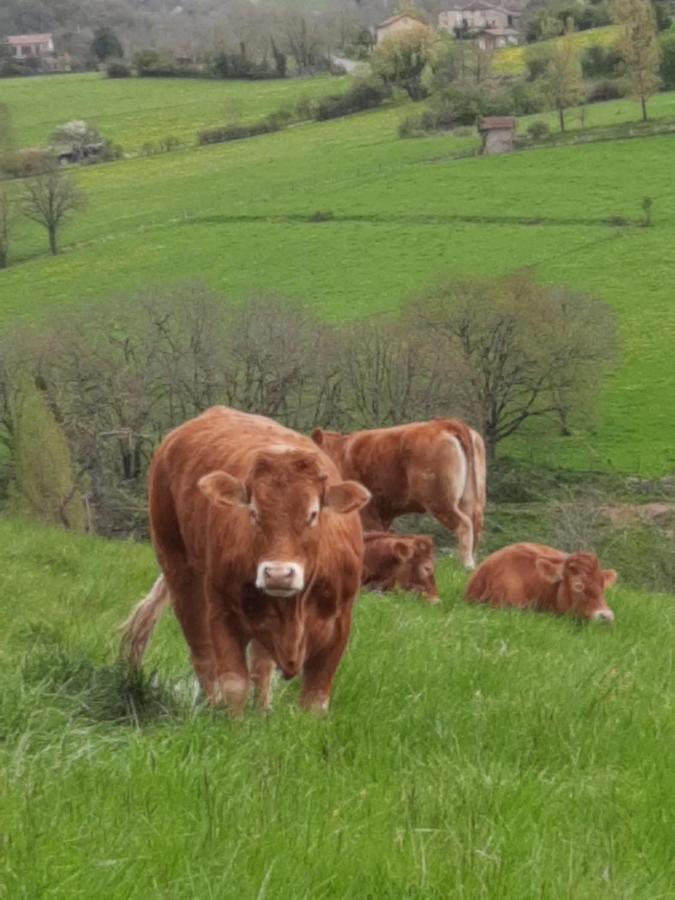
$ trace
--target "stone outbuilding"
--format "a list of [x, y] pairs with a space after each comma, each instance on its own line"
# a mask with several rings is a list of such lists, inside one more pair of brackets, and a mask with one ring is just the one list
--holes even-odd
[[513, 150], [516, 122], [515, 118], [511, 116], [493, 116], [481, 118], [478, 126], [482, 142], [481, 152], [486, 155], [511, 152]]
[[380, 44], [385, 39], [394, 34], [413, 29], [422, 29], [427, 30], [428, 26], [421, 19], [414, 15], [408, 13], [404, 13], [393, 16], [375, 27], [376, 44]]

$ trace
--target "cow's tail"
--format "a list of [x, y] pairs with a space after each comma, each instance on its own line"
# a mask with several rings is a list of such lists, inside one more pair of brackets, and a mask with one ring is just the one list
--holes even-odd
[[171, 596], [163, 575], [160, 574], [149, 593], [134, 609], [129, 617], [120, 627], [121, 634], [120, 653], [120, 658], [132, 667], [139, 667], [148, 645], [154, 629], [166, 608], [171, 602]]

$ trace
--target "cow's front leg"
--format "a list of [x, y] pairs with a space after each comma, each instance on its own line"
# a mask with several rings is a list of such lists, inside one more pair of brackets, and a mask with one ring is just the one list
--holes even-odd
[[247, 639], [237, 628], [231, 617], [227, 615], [226, 606], [221, 596], [208, 589], [208, 618], [214, 657], [215, 679], [224, 702], [234, 717], [242, 713], [247, 699], [249, 688], [249, 676], [245, 653]]
[[350, 602], [347, 607], [342, 610], [335, 622], [334, 630], [330, 642], [306, 660], [303, 670], [303, 685], [300, 700], [301, 705], [305, 708], [317, 712], [324, 713], [328, 711], [334, 677], [346, 647], [351, 629], [352, 613], [352, 606]]
[[261, 710], [267, 712], [271, 708], [272, 680], [276, 664], [273, 658], [261, 643], [254, 639], [249, 646], [251, 676], [254, 686], [256, 703]]

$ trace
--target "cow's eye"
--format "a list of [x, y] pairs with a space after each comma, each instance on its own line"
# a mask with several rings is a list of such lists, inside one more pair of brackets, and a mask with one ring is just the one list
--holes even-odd
[[316, 508], [310, 511], [307, 522], [308, 526], [311, 527], [315, 525], [317, 521], [319, 512]]

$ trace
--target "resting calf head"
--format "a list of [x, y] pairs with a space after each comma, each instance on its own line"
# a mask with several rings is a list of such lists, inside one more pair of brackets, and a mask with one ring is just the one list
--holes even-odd
[[559, 612], [572, 614], [581, 619], [591, 619], [612, 622], [615, 616], [607, 603], [604, 592], [616, 582], [617, 574], [614, 570], [602, 570], [597, 556], [592, 553], [579, 551], [560, 561], [539, 558], [536, 563], [539, 574], [549, 582], [557, 586], [557, 607]]

